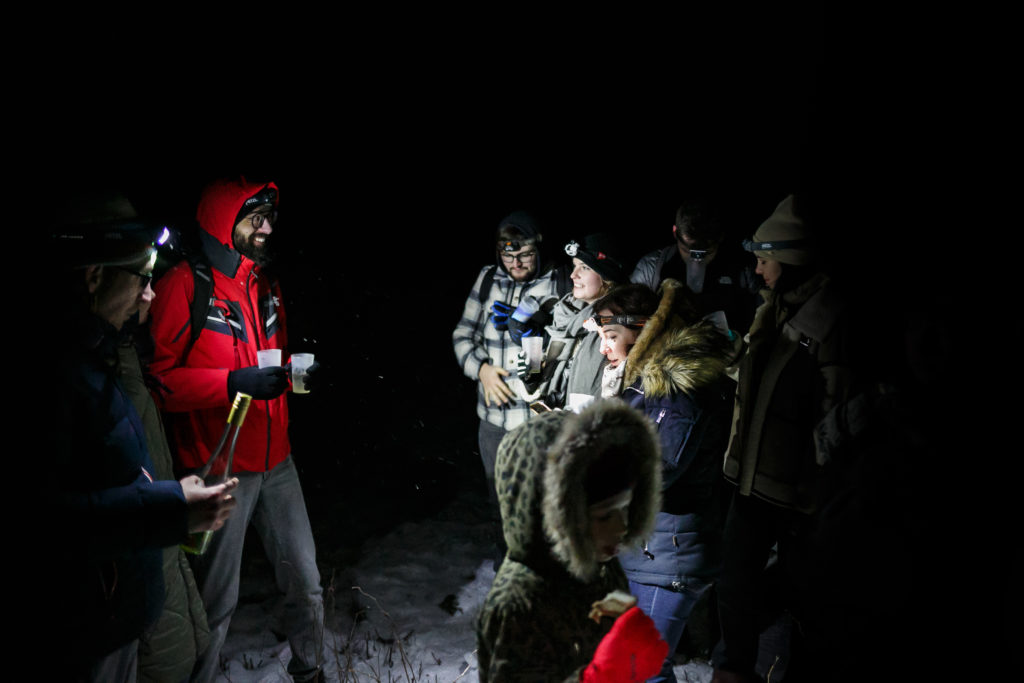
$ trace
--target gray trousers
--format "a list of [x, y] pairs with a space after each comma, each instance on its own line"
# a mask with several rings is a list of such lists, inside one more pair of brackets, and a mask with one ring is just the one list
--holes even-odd
[[501, 440], [507, 432], [502, 428], [481, 420], [478, 432], [478, 444], [484, 469], [491, 515], [492, 534], [496, 548], [495, 565], [496, 571], [507, 551], [507, 547], [503, 534], [499, 504], [495, 488], [495, 478], [494, 474], [497, 450]]
[[316, 672], [323, 662], [324, 618], [320, 575], [316, 564], [314, 542], [297, 472], [291, 455], [269, 472], [256, 473], [246, 472], [236, 473], [240, 484], [232, 494], [237, 500], [237, 505], [224, 527], [214, 533], [205, 554], [197, 558], [194, 567], [198, 584], [206, 608], [211, 637], [209, 646], [196, 662], [192, 681], [213, 682], [219, 669], [220, 654], [238, 598], [241, 561], [246, 529], [251, 522], [258, 533], [274, 571], [278, 589], [285, 596], [283, 625], [291, 647], [292, 657], [287, 671], [299, 680]]

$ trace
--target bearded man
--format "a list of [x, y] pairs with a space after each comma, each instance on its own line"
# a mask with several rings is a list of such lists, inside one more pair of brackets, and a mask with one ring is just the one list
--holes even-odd
[[[323, 601], [312, 533], [288, 438], [287, 367], [258, 367], [258, 350], [281, 349], [283, 366], [288, 360], [284, 310], [279, 285], [267, 272], [279, 198], [275, 183], [252, 183], [243, 178], [216, 180], [204, 189], [197, 211], [203, 259], [209, 267], [194, 273], [188, 260], [175, 265], [156, 285], [157, 297], [151, 312], [155, 349], [151, 369], [169, 389], [163, 397], [163, 408], [176, 449], [177, 468], [192, 472], [206, 463], [223, 430], [236, 391], [251, 395], [253, 399], [237, 440], [233, 469], [240, 482], [235, 495], [239, 508], [232, 521], [212, 537], [208, 551], [194, 563], [212, 634], [210, 645], [196, 665], [192, 680], [212, 682], [219, 668], [220, 654], [238, 598], [240, 565], [246, 529], [251, 520], [274, 569], [278, 589], [284, 596], [284, 627], [293, 655], [287, 669], [296, 681], [318, 680], [323, 674]], [[191, 304], [203, 276], [212, 278], [212, 295], [202, 329], [193, 334]]]

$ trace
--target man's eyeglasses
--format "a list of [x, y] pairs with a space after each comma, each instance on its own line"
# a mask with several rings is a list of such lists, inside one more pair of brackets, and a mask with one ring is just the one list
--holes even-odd
[[140, 289], [145, 289], [152, 282], [153, 278], [152, 272], [146, 273], [139, 272], [123, 266], [118, 266], [116, 265], [112, 267], [136, 276], [140, 281]]
[[500, 255], [503, 262], [509, 264], [513, 263], [514, 261], [518, 261], [523, 264], [525, 264], [533, 261], [537, 254], [536, 250], [517, 254], [500, 253]]
[[271, 210], [273, 211], [252, 214], [248, 219], [251, 223], [254, 229], [258, 230], [262, 225], [264, 220], [268, 221], [272, 226], [276, 223], [278, 212], [275, 210]]

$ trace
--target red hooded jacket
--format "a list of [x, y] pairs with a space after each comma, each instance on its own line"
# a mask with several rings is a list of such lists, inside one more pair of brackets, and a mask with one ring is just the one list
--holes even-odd
[[[204, 190], [197, 212], [203, 251], [213, 273], [213, 302], [204, 329], [189, 350], [191, 303], [194, 291], [193, 275], [187, 260], [177, 264], [156, 283], [151, 313], [155, 352], [150, 368], [171, 390], [160, 397], [180, 468], [193, 469], [204, 465], [223, 432], [233, 397], [228, 395], [227, 381], [228, 371], [257, 365], [257, 350], [282, 348], [282, 363], [287, 363], [285, 319], [279, 287], [252, 261], [233, 249], [232, 235], [236, 218], [244, 203], [266, 187], [277, 189], [275, 184], [248, 183], [245, 179], [216, 181]], [[269, 471], [289, 455], [287, 391], [273, 400], [253, 400], [238, 438], [233, 467], [235, 471]]]

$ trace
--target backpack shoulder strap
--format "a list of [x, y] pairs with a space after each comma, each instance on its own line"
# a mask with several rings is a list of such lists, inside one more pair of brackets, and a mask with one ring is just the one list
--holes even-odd
[[209, 264], [198, 254], [189, 255], [188, 261], [193, 275], [194, 288], [192, 301], [190, 303], [190, 339], [185, 352], [186, 357], [205, 326], [207, 316], [211, 306], [211, 300], [213, 289], [213, 276]]
[[480, 306], [485, 306], [494, 281], [494, 277], [497, 269], [497, 265], [492, 265], [485, 273], [478, 293]]

